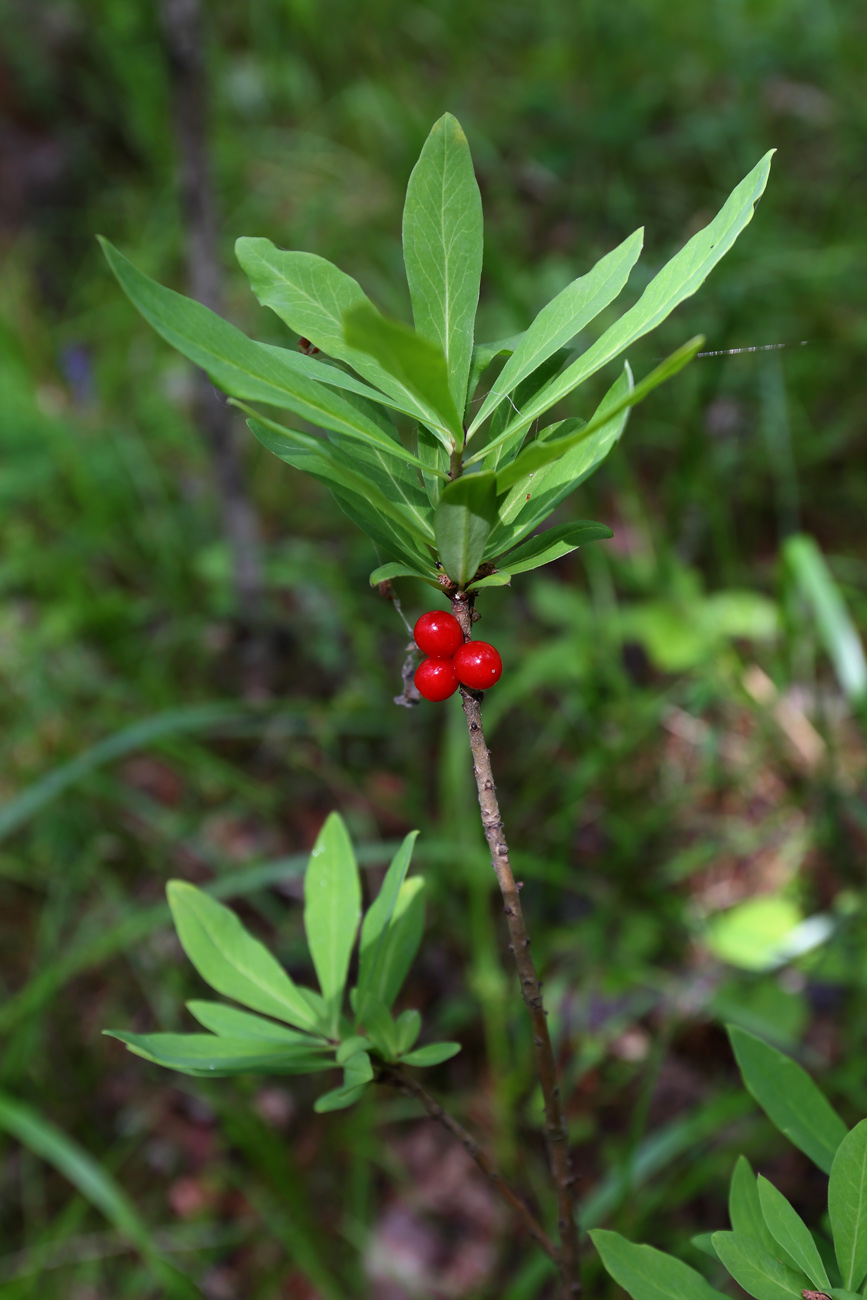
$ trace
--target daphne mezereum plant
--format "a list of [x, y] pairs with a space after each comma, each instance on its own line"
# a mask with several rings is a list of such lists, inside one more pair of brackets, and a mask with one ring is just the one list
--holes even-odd
[[[239, 238], [235, 251], [256, 296], [302, 338], [303, 352], [255, 342], [203, 306], [153, 282], [103, 240], [109, 264], [134, 305], [165, 339], [204, 371], [246, 414], [253, 434], [280, 459], [323, 482], [380, 553], [371, 584], [409, 575], [425, 581], [446, 600], [469, 643], [478, 595], [612, 532], [603, 525], [581, 520], [536, 531], [605, 458], [623, 432], [629, 409], [695, 357], [704, 339], [693, 338], [636, 384], [627, 361], [590, 418], [543, 419], [587, 379], [618, 358], [696, 290], [749, 222], [768, 179], [771, 152], [739, 183], [715, 218], [661, 269], [634, 303], [587, 348], [575, 341], [620, 294], [642, 250], [643, 230], [637, 230], [547, 304], [523, 334], [488, 344], [474, 341], [484, 242], [481, 202], [467, 141], [457, 121], [447, 114], [434, 125], [409, 181], [403, 219], [403, 248], [415, 328], [382, 316], [353, 279], [317, 254], [280, 250], [263, 238]], [[502, 897], [522, 994], [531, 1019], [548, 1154], [557, 1206], [556, 1244], [477, 1144], [422, 1088], [411, 1068], [437, 1064], [459, 1049], [455, 1043], [413, 1048], [421, 1023], [414, 1011], [390, 1012], [422, 934], [421, 880], [407, 876], [412, 837], [402, 846], [361, 926], [358, 982], [344, 1006], [345, 986], [360, 917], [360, 891], [352, 848], [339, 817], [329, 817], [311, 857], [305, 888], [305, 928], [320, 992], [299, 987], [227, 909], [185, 883], [170, 884], [169, 895], [181, 943], [209, 985], [257, 1014], [203, 1001], [189, 1005], [208, 1035], [119, 1035], [137, 1053], [186, 1073], [309, 1072], [343, 1066], [344, 1084], [319, 1098], [319, 1110], [353, 1104], [371, 1082], [390, 1082], [415, 1096], [460, 1139], [558, 1267], [562, 1297], [580, 1290], [577, 1224], [565, 1118], [540, 985], [510, 859], [482, 722], [482, 691], [461, 687], [484, 831]], [[276, 422], [257, 407], [282, 409], [322, 431], [318, 435]]]

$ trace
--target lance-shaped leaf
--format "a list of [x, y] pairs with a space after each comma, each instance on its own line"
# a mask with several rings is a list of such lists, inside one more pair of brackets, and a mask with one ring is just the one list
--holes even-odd
[[248, 425], [258, 440], [277, 457], [328, 486], [343, 509], [370, 538], [388, 554], [399, 558], [412, 567], [424, 568], [431, 562], [423, 544], [428, 537], [418, 529], [417, 522], [398, 506], [370, 480], [352, 469], [346, 458], [339, 456], [338, 450], [323, 440], [277, 424], [262, 416], [248, 420]]
[[502, 565], [513, 575], [532, 570], [552, 562], [582, 546], [595, 541], [608, 539], [613, 536], [612, 530], [604, 525], [590, 521], [574, 521], [548, 530], [530, 539], [502, 557]]
[[803, 1272], [818, 1289], [827, 1291], [831, 1285], [814, 1239], [806, 1225], [784, 1195], [760, 1174], [758, 1181], [758, 1194], [764, 1220], [776, 1243], [774, 1253], [779, 1259], [782, 1251], [782, 1262]]
[[310, 1035], [248, 1012], [220, 1003], [203, 1000], [191, 1000], [186, 1003], [187, 1008], [200, 1024], [216, 1035], [236, 1039], [253, 1039], [259, 1041], [269, 1040], [277, 1044], [289, 1044], [296, 1047], [302, 1047], [309, 1052], [314, 1052], [324, 1045], [324, 1039]]
[[359, 955], [358, 999], [362, 1005], [367, 994], [379, 988], [377, 981], [377, 973], [384, 950], [386, 933], [394, 917], [399, 895], [407, 875], [418, 831], [412, 831], [405, 838], [389, 866], [376, 899], [367, 910], [362, 924]]
[[374, 569], [369, 576], [369, 585], [374, 586], [397, 577], [416, 577], [441, 591], [441, 588], [434, 575], [436, 571], [432, 568], [427, 571], [420, 567], [412, 567], [396, 562], [388, 562]]
[[302, 989], [297, 986], [272, 954], [245, 930], [238, 917], [227, 907], [187, 882], [174, 880], [167, 885], [168, 900], [180, 941], [190, 961], [205, 981], [218, 992], [252, 1009], [314, 1032], [327, 1032], [328, 1027], [318, 1022]]
[[376, 1004], [387, 1011], [399, 993], [420, 945], [424, 927], [424, 880], [416, 876], [404, 880], [398, 890], [389, 921], [375, 941], [369, 941], [365, 953], [364, 970], [359, 972], [359, 985], [355, 999], [356, 1012], [372, 1035], [387, 1039], [390, 1047], [394, 1044], [393, 1025], [386, 1032], [375, 1016]]
[[156, 1064], [198, 1077], [235, 1075], [249, 1072], [291, 1074], [310, 1073], [334, 1067], [333, 1058], [306, 1046], [280, 1046], [270, 1039], [231, 1038], [208, 1034], [188, 1034], [159, 1033], [143, 1035], [104, 1030], [107, 1035], [123, 1041], [133, 1053]]
[[557, 506], [591, 474], [605, 458], [622, 434], [629, 415], [629, 408], [622, 409], [619, 403], [632, 386], [632, 376], [628, 364], [600, 403], [596, 415], [618, 407], [619, 413], [611, 417], [592, 435], [558, 460], [528, 475], [515, 485], [499, 506], [499, 521], [492, 533], [486, 548], [486, 556], [499, 555], [525, 538], [549, 516]]
[[480, 194], [465, 133], [452, 115], [447, 113], [434, 124], [408, 183], [403, 218], [403, 250], [415, 326], [421, 336], [437, 344], [446, 359], [449, 387], [455, 409], [463, 414], [473, 347], [473, 330], [479, 295], [483, 247], [483, 220]]
[[463, 475], [451, 483], [443, 490], [435, 514], [435, 537], [440, 559], [448, 576], [462, 588], [473, 577], [484, 554], [486, 543], [497, 518], [497, 503], [495, 477], [492, 473]]
[[353, 848], [343, 820], [337, 813], [331, 813], [322, 827], [311, 854], [304, 885], [304, 922], [308, 943], [323, 997], [331, 1008], [332, 1026], [336, 1030], [339, 1020], [340, 1004], [361, 915], [361, 887]]
[[845, 1289], [858, 1290], [867, 1272], [867, 1120], [862, 1120], [843, 1139], [835, 1155], [830, 1175], [828, 1203], [836, 1255]]
[[420, 1068], [436, 1066], [455, 1056], [461, 1049], [461, 1044], [454, 1042], [440, 1042], [426, 1045], [407, 1054], [402, 1057], [402, 1063]]
[[[379, 425], [329, 387], [333, 368], [313, 362], [309, 358], [254, 341], [204, 306], [162, 286], [139, 271], [104, 239], [101, 244], [111, 267], [127, 295], [146, 320], [167, 342], [206, 371], [216, 385], [232, 396], [284, 408], [328, 430], [374, 444], [402, 461], [423, 464], [396, 441], [384, 433]], [[362, 393], [377, 399], [375, 391], [356, 384]]]
[[775, 1249], [775, 1240], [768, 1229], [760, 1204], [756, 1177], [746, 1157], [740, 1155], [737, 1160], [731, 1179], [728, 1204], [731, 1227], [735, 1233], [750, 1237], [766, 1250], [773, 1253]]
[[[600, 260], [589, 273], [575, 280], [559, 293], [537, 316], [512, 354], [468, 429], [468, 440], [482, 423], [513, 390], [548, 358], [571, 340], [620, 294], [641, 252], [643, 241], [643, 228], [639, 228], [616, 248]], [[519, 410], [522, 404], [516, 400]]]
[[411, 1050], [419, 1034], [421, 1027], [421, 1015], [416, 1009], [405, 1009], [396, 1019], [394, 1023], [394, 1036], [397, 1056], [403, 1055]]
[[450, 392], [446, 359], [440, 347], [400, 322], [385, 318], [371, 307], [362, 305], [348, 311], [344, 316], [344, 336], [351, 346], [374, 357], [384, 368], [421, 402], [426, 413], [424, 418], [447, 448], [463, 442], [463, 428]]
[[738, 1284], [757, 1300], [801, 1300], [807, 1279], [804, 1275], [791, 1269], [772, 1256], [751, 1238], [732, 1232], [715, 1232], [712, 1238], [713, 1245], [721, 1261]]
[[594, 1229], [589, 1234], [608, 1273], [636, 1300], [723, 1300], [722, 1294], [711, 1287], [699, 1273], [683, 1262], [653, 1247], [635, 1244], [613, 1231]]
[[735, 189], [712, 222], [696, 235], [662, 269], [647, 287], [638, 302], [613, 325], [565, 371], [547, 385], [513, 423], [528, 428], [532, 422], [591, 375], [660, 323], [684, 300], [695, 293], [713, 268], [729, 249], [752, 218], [755, 205], [765, 189], [774, 150], [770, 150]]
[[538, 439], [525, 448], [515, 460], [497, 474], [497, 491], [503, 493], [529, 474], [558, 459], [597, 433], [619, 414], [640, 402], [659, 385], [676, 374], [693, 359], [704, 343], [704, 336], [697, 336], [680, 347], [640, 382], [626, 391], [617, 402], [599, 410], [582, 429], [565, 437]]
[[747, 1089], [779, 1130], [826, 1173], [830, 1172], [837, 1149], [847, 1133], [845, 1124], [807, 1073], [792, 1059], [747, 1031], [729, 1024], [727, 1030], [742, 1078]]
[[412, 394], [371, 356], [350, 346], [343, 333], [343, 315], [354, 307], [363, 306], [375, 310], [367, 296], [355, 280], [326, 259], [308, 252], [278, 250], [268, 239], [242, 237], [236, 241], [235, 252], [254, 293], [262, 305], [270, 308], [292, 329], [323, 352], [349, 365], [389, 398], [389, 405], [417, 419], [424, 418], [424, 411]]

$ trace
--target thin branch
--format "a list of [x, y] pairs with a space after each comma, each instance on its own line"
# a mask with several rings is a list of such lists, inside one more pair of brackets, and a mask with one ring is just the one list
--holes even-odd
[[[491, 854], [493, 868], [501, 891], [523, 998], [532, 1020], [536, 1065], [544, 1101], [546, 1139], [550, 1164], [557, 1194], [563, 1300], [572, 1300], [581, 1293], [579, 1253], [575, 1208], [574, 1178], [571, 1172], [568, 1145], [568, 1132], [561, 1103], [555, 1062], [539, 981], [530, 951], [530, 945], [496, 794], [489, 751], [486, 745], [482, 721], [481, 693], [461, 687], [461, 696], [468, 729], [483, 829]], [[452, 602], [453, 612], [463, 630], [465, 641], [470, 641], [473, 618], [473, 597], [464, 592], [456, 595]]]
[[500, 1196], [519, 1218], [527, 1230], [552, 1260], [559, 1263], [558, 1251], [523, 1200], [504, 1180], [489, 1156], [472, 1135], [437, 1102], [415, 1078], [407, 1074], [398, 1066], [382, 1066], [380, 1073], [380, 1078], [393, 1084], [402, 1093], [419, 1101], [431, 1117], [458, 1140]]

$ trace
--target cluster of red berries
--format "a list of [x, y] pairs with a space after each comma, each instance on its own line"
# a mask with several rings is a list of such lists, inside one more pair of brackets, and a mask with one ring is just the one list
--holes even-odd
[[414, 675], [415, 686], [423, 697], [431, 701], [441, 701], [450, 697], [461, 685], [476, 690], [484, 690], [494, 685], [500, 678], [502, 671], [502, 660], [496, 649], [486, 641], [465, 641], [460, 625], [451, 613], [432, 611], [421, 616], [415, 624], [414, 637], [417, 646], [428, 657], [421, 662]]

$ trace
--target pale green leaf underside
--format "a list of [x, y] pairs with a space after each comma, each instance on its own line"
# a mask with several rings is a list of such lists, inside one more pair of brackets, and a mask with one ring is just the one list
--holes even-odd
[[503, 566], [511, 576], [532, 570], [549, 563], [593, 541], [609, 539], [613, 536], [612, 530], [604, 525], [590, 521], [576, 521], [549, 529], [519, 546], [502, 557]]
[[176, 880], [168, 883], [167, 894], [177, 932], [185, 952], [200, 975], [216, 991], [252, 1009], [288, 1022], [298, 1027], [320, 1032], [327, 1027], [318, 1024], [303, 994], [269, 951], [244, 929], [239, 919], [230, 909], [188, 883]]
[[422, 567], [417, 568], [408, 566], [399, 562], [388, 562], [379, 566], [369, 574], [369, 586], [375, 586], [385, 581], [400, 577], [414, 577], [424, 581], [435, 587], [439, 587], [433, 567], [427, 572]]
[[468, 430], [468, 440], [482, 423], [511, 392], [549, 357], [572, 339], [618, 296], [641, 252], [644, 228], [640, 228], [597, 263], [589, 273], [575, 280], [564, 289], [541, 311], [527, 330], [498, 377], [495, 386], [486, 398]]
[[830, 1175], [828, 1202], [837, 1260], [840, 1268], [844, 1288], [857, 1291], [867, 1273], [867, 1120], [862, 1120], [843, 1139], [836, 1153]]
[[456, 119], [448, 112], [434, 124], [408, 182], [403, 219], [403, 250], [415, 326], [420, 335], [438, 345], [446, 357], [450, 393], [456, 410], [462, 415], [466, 399], [473, 344], [473, 332], [479, 294], [483, 247], [483, 222], [481, 200], [466, 136]]
[[353, 848], [344, 823], [339, 814], [332, 812], [326, 820], [313, 848], [305, 877], [304, 925], [310, 951], [323, 997], [332, 1007], [333, 1023], [336, 1028], [340, 1001], [361, 916], [361, 887]]
[[636, 1300], [724, 1300], [722, 1294], [711, 1287], [699, 1273], [683, 1262], [651, 1246], [634, 1244], [615, 1232], [595, 1228], [589, 1234], [609, 1274]]
[[739, 1027], [728, 1025], [728, 1033], [745, 1086], [778, 1129], [826, 1173], [830, 1173], [836, 1152], [847, 1131], [845, 1124], [807, 1073], [791, 1058]]
[[765, 189], [774, 150], [770, 150], [739, 184], [711, 223], [691, 239], [662, 269], [647, 287], [636, 304], [613, 324], [597, 341], [560, 375], [551, 381], [510, 425], [508, 431], [522, 427], [528, 428], [532, 422], [586, 379], [663, 321], [681, 302], [696, 292], [712, 269], [730, 248], [752, 218], [755, 205]]

